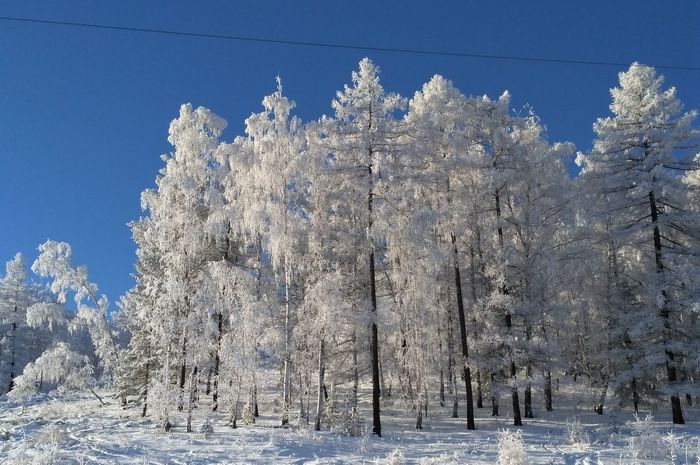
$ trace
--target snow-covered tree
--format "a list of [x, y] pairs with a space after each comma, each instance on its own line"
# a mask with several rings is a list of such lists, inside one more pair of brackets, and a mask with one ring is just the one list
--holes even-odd
[[32, 266], [32, 271], [45, 278], [50, 278], [50, 290], [57, 295], [58, 304], [65, 304], [69, 292], [74, 293], [74, 301], [77, 306], [77, 313], [75, 318], [71, 320], [71, 325], [75, 328], [85, 327], [91, 336], [95, 353], [106, 373], [113, 374], [118, 367], [120, 350], [115, 339], [112, 327], [107, 317], [108, 301], [105, 295], [98, 296], [98, 290], [97, 285], [89, 281], [86, 267], [72, 265], [72, 250], [68, 243], [49, 240], [39, 246], [40, 254]]
[[6, 271], [4, 277], [0, 278], [0, 392], [4, 393], [12, 390], [14, 386], [14, 379], [23, 369], [25, 365], [37, 357], [50, 341], [45, 331], [40, 328], [41, 324], [37, 320], [44, 318], [50, 319], [54, 312], [47, 311], [45, 316], [39, 315], [41, 309], [50, 309], [52, 304], [43, 302], [39, 287], [35, 284], [29, 283], [22, 254], [18, 253], [15, 257], [6, 263]]
[[246, 121], [247, 142], [252, 157], [247, 176], [241, 178], [243, 192], [241, 198], [245, 210], [244, 223], [252, 244], [256, 242], [270, 254], [273, 269], [283, 283], [283, 305], [284, 309], [283, 326], [284, 351], [283, 356], [283, 407], [282, 424], [288, 424], [291, 404], [291, 365], [294, 293], [302, 288], [297, 282], [301, 269], [298, 263], [305, 247], [304, 230], [304, 193], [305, 183], [301, 172], [306, 140], [300, 119], [290, 114], [296, 104], [283, 95], [281, 81], [278, 76], [277, 91], [263, 99], [264, 112], [250, 116]]
[[383, 164], [395, 150], [398, 137], [394, 113], [404, 106], [404, 100], [398, 95], [386, 93], [380, 83], [378, 67], [366, 57], [360, 63], [358, 71], [352, 73], [352, 85], [346, 85], [343, 91], [339, 91], [332, 103], [336, 118], [327, 118], [322, 123], [322, 163], [326, 164], [327, 183], [333, 187], [324, 201], [324, 208], [330, 209], [345, 222], [345, 247], [348, 253], [348, 263], [356, 267], [357, 279], [366, 282], [366, 300], [370, 330], [370, 356], [372, 377], [373, 433], [381, 437], [380, 403], [379, 343], [377, 324], [376, 259], [377, 235], [374, 226], [378, 200], [375, 196], [377, 183], [386, 173], [382, 173]]
[[692, 349], [682, 328], [688, 319], [688, 290], [695, 287], [686, 265], [689, 252], [697, 249], [698, 238], [692, 231], [693, 214], [685, 205], [687, 188], [678, 174], [681, 170], [697, 169], [699, 165], [683, 150], [691, 146], [698, 133], [692, 126], [696, 111], [684, 112], [673, 88], [662, 90], [663, 79], [653, 68], [635, 63], [625, 72], [620, 73], [620, 86], [611, 90], [613, 116], [599, 119], [594, 125], [596, 138], [592, 152], [578, 157], [594, 198], [601, 207], [596, 213], [598, 218], [612, 217], [610, 228], [615, 247], [637, 263], [628, 268], [629, 278], [635, 285], [640, 303], [634, 314], [636, 325], [630, 331], [630, 336], [644, 355], [630, 365], [628, 378], [643, 377], [661, 382], [660, 372], [665, 371], [666, 381], [661, 384], [670, 396], [674, 423], [684, 423], [679, 394], [680, 373]]

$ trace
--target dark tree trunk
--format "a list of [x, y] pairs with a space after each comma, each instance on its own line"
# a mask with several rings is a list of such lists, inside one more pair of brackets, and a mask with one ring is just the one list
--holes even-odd
[[604, 406], [607, 393], [609, 387], [608, 382], [605, 376], [603, 378], [603, 384], [599, 398], [594, 407], [594, 410], [597, 414], [602, 415], [604, 410]]
[[292, 407], [291, 390], [291, 335], [291, 300], [290, 291], [291, 281], [288, 261], [285, 258], [285, 271], [284, 275], [285, 279], [285, 291], [284, 295], [285, 305], [284, 334], [284, 345], [285, 349], [283, 364], [283, 413], [281, 423], [283, 426], [289, 424], [289, 412]]
[[14, 320], [11, 325], [11, 333], [10, 337], [11, 347], [10, 372], [10, 377], [8, 385], [8, 394], [14, 387], [15, 370], [16, 360], [16, 340], [17, 318], [18, 307], [14, 304], [13, 314], [14, 312], [13, 318]]
[[369, 282], [372, 318], [371, 327], [370, 356], [371, 360], [372, 380], [372, 401], [373, 423], [372, 432], [381, 438], [380, 397], [379, 352], [378, 343], [378, 332], [376, 320], [377, 307], [374, 246], [371, 234], [373, 223], [373, 171], [372, 171], [374, 156], [372, 148], [368, 148], [368, 177], [369, 181], [368, 202], [368, 222], [369, 258]]
[[492, 412], [491, 416], [499, 416], [499, 402], [498, 395], [496, 391], [495, 378], [495, 374], [491, 373], [490, 391], [491, 399]]
[[[149, 376], [150, 372], [150, 361], [146, 363], [145, 370], [146, 372], [144, 388], [142, 393], [143, 399], [143, 406], [141, 416], [145, 417], [147, 413], [148, 397]], [[150, 359], [150, 350], [149, 352], [149, 361]]]
[[254, 374], [253, 398], [253, 414], [254, 418], [258, 418], [259, 416], [258, 396], [257, 393], [258, 390], [257, 385], [257, 381]]
[[184, 391], [186, 376], [186, 347], [187, 339], [183, 337], [183, 342], [181, 355], [182, 357], [178, 387], [179, 387], [179, 399], [178, 410], [181, 411], [184, 409]]
[[[378, 348], [378, 333], [376, 321], [373, 320], [371, 324], [371, 357], [372, 379], [372, 400], [373, 422], [372, 433], [381, 437], [380, 399], [379, 359]], [[376, 295], [375, 278], [374, 251], [371, 251], [369, 256], [370, 264], [370, 286], [372, 306], [372, 312], [376, 315], [377, 308]]]
[[[655, 199], [654, 192], [650, 191], [648, 195], [653, 226], [653, 233], [655, 256], [656, 272], [662, 279], [660, 280], [663, 284], [663, 276], [665, 271], [662, 259], [662, 248], [660, 232], [658, 224], [658, 211]], [[668, 307], [668, 297], [666, 291], [662, 287], [662, 292], [663, 302], [661, 308], [661, 315], [664, 320], [664, 344], [668, 346], [668, 342], [670, 327], [670, 311]], [[671, 388], [677, 381], [677, 376], [675, 364], [675, 355], [673, 351], [665, 348], [667, 376]], [[674, 424], [685, 424], [683, 416], [679, 393], [673, 393], [671, 397], [672, 415]]]
[[477, 369], [477, 400], [476, 404], [477, 408], [483, 408], [483, 391], [481, 375], [481, 371]]
[[532, 403], [532, 389], [530, 384], [528, 384], [525, 390], [524, 397], [524, 413], [526, 418], [534, 418], [534, 415]]
[[[497, 230], [499, 241], [499, 245], [502, 251], [504, 246], [504, 235], [500, 220], [501, 215], [500, 200], [500, 195], [499, 190], [495, 190], [495, 199], [496, 213], [498, 221], [497, 226]], [[515, 426], [522, 426], [522, 422], [519, 405], [519, 398], [517, 388], [513, 386], [512, 393], [512, 400], [514, 423]], [[512, 330], [512, 316], [509, 310], [506, 310], [505, 319], [505, 325], [507, 333], [510, 334]], [[515, 361], [511, 359], [510, 374], [514, 379], [517, 373]], [[508, 294], [508, 289], [505, 284], [500, 291], [504, 294]]]
[[324, 382], [325, 374], [325, 345], [322, 337], [319, 344], [318, 367], [318, 382], [317, 405], [315, 424], [315, 431], [321, 431], [321, 422], [323, 411], [323, 406], [325, 391], [325, 386]]
[[195, 399], [196, 391], [197, 371], [197, 367], [195, 364], [192, 369], [190, 377], [190, 381], [187, 412], [186, 431], [188, 433], [192, 432], [192, 415]]
[[440, 406], [443, 407], [445, 406], [445, 390], [444, 375], [444, 371], [442, 367], [440, 368], [439, 381], [440, 379], [439, 392]]
[[207, 379], [205, 391], [205, 395], [210, 395], [211, 393], [211, 388], [212, 368], [210, 367], [207, 371]]
[[213, 375], [214, 379], [213, 383], [212, 406], [212, 411], [218, 411], [218, 390], [219, 382], [220, 360], [220, 353], [222, 336], [223, 322], [223, 317], [222, 313], [218, 313], [218, 319], [217, 324], [218, 324], [217, 347], [214, 362]]
[[552, 383], [551, 372], [549, 369], [546, 371], [545, 378], [544, 394], [545, 398], [545, 411], [553, 411], [552, 402]]
[[[517, 388], [513, 387], [512, 392], [512, 401], [514, 422], [514, 426], [522, 426], [522, 420], [519, 405], [519, 397]], [[516, 371], [515, 363], [511, 361], [511, 377], [515, 377]]]
[[358, 405], [359, 383], [359, 373], [357, 345], [357, 339], [355, 333], [353, 333], [352, 341], [353, 345], [353, 351], [352, 355], [353, 365], [353, 377], [352, 400], [352, 406], [356, 409]]
[[462, 362], [463, 372], [466, 388], [467, 426], [467, 430], [475, 430], [474, 413], [473, 396], [471, 382], [471, 375], [470, 368], [468, 364], [468, 357], [469, 357], [466, 332], [466, 323], [463, 300], [461, 278], [458, 257], [458, 251], [456, 245], [456, 236], [452, 234], [452, 242], [454, 249], [454, 271], [456, 294], [462, 353], [463, 357]]

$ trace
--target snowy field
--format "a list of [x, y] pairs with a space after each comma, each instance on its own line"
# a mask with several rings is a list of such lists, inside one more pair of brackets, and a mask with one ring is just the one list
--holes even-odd
[[[367, 434], [356, 437], [349, 437], [327, 431], [316, 432], [304, 423], [280, 429], [278, 415], [265, 415], [266, 402], [261, 405], [262, 414], [254, 425], [241, 425], [236, 430], [227, 426], [227, 413], [208, 415], [214, 432], [202, 434], [202, 425], [208, 414], [202, 406], [198, 410], [193, 434], [184, 433], [184, 418], [175, 418], [175, 428], [166, 434], [150, 420], [141, 418], [139, 408], [124, 410], [111, 398], [104, 407], [91, 395], [69, 398], [47, 397], [27, 405], [0, 402], [0, 464], [34, 465], [53, 464], [188, 464], [192, 465], [219, 464], [474, 464], [499, 463], [499, 431], [509, 428], [511, 418], [505, 416], [495, 419], [489, 416], [490, 409], [477, 409], [477, 431], [466, 431], [465, 419], [450, 419], [448, 408], [431, 411], [424, 421], [424, 431], [413, 430], [414, 418], [389, 407], [383, 410], [384, 437], [374, 438]], [[550, 413], [538, 410], [538, 419], [529, 419], [521, 430], [528, 464], [628, 464], [635, 463], [700, 464], [700, 409], [686, 407], [688, 424], [672, 428], [670, 420], [662, 415], [666, 408], [650, 421], [635, 420], [631, 412], [620, 411], [600, 416], [583, 407], [590, 404], [585, 394], [569, 392], [563, 388], [555, 399], [555, 411]], [[503, 398], [501, 409], [505, 410], [507, 398]], [[108, 399], [109, 392], [101, 392]]]

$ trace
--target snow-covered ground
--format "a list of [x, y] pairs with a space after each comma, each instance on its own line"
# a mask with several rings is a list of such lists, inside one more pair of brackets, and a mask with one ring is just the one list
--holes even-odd
[[[265, 403], [261, 404], [263, 414], [254, 425], [241, 425], [236, 430], [227, 426], [227, 413], [211, 414], [204, 401], [196, 413], [194, 433], [185, 433], [182, 418], [175, 417], [176, 428], [165, 434], [152, 420], [140, 418], [140, 408], [123, 409], [112, 399], [104, 407], [91, 395], [68, 398], [49, 397], [24, 405], [0, 402], [0, 464], [36, 465], [51, 464], [277, 464], [409, 464], [470, 464], [497, 463], [499, 431], [510, 427], [511, 417], [491, 418], [489, 409], [477, 409], [477, 431], [466, 431], [465, 419], [450, 419], [448, 408], [434, 409], [424, 421], [424, 431], [413, 430], [414, 419], [398, 410], [385, 407], [383, 413], [384, 437], [378, 438], [365, 434], [358, 437], [348, 437], [326, 431], [316, 432], [305, 424], [284, 428], [277, 427], [279, 415], [265, 415]], [[600, 416], [583, 407], [589, 404], [584, 394], [563, 389], [557, 393], [554, 413], [538, 411], [536, 419], [527, 419], [521, 430], [528, 462], [540, 464], [592, 464], [651, 463], [700, 464], [700, 411], [684, 405], [688, 424], [674, 428], [662, 410], [650, 421], [635, 421], [631, 412], [621, 411]], [[205, 435], [200, 428], [207, 417], [213, 426], [213, 433]], [[504, 397], [501, 408], [505, 411], [508, 404]]]

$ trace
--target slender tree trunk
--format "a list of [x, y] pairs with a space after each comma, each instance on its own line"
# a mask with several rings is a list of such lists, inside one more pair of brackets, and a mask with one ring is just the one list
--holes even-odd
[[220, 311], [218, 314], [217, 328], [218, 326], [217, 343], [217, 347], [214, 362], [213, 374], [214, 378], [213, 384], [212, 405], [212, 411], [218, 411], [218, 403], [219, 393], [218, 389], [219, 385], [220, 367], [220, 356], [222, 336], [223, 322], [223, 316]]
[[179, 386], [179, 395], [178, 410], [181, 411], [184, 409], [184, 393], [186, 377], [186, 353], [187, 337], [184, 335], [183, 339], [181, 355], [181, 361], [179, 381], [178, 388]]
[[325, 342], [322, 337], [319, 344], [318, 365], [318, 382], [317, 405], [315, 424], [315, 431], [321, 431], [321, 421], [323, 412], [325, 367]]
[[598, 400], [594, 408], [594, 410], [597, 414], [602, 415], [604, 410], [604, 405], [608, 388], [608, 384], [607, 380], [605, 380]]
[[447, 316], [447, 336], [448, 358], [449, 391], [453, 398], [452, 418], [458, 418], [458, 403], [457, 382], [455, 370], [454, 342], [453, 338], [454, 332], [453, 315], [452, 310], [451, 299], [452, 293], [449, 293], [448, 297]]
[[[438, 350], [438, 355], [439, 377], [439, 402], [441, 407], [445, 407], [445, 394], [444, 365], [443, 343], [442, 332], [440, 321], [438, 321], [437, 328]], [[436, 299], [439, 303], [439, 294]]]
[[456, 295], [462, 352], [463, 358], [462, 360], [463, 374], [465, 380], [466, 390], [467, 416], [467, 430], [475, 430], [473, 398], [471, 382], [471, 374], [468, 359], [469, 356], [466, 333], [466, 323], [461, 283], [461, 278], [458, 257], [458, 251], [456, 245], [456, 237], [453, 233], [451, 236], [452, 240], [454, 256], [454, 275], [456, 291]]
[[[668, 297], [665, 289], [664, 278], [665, 269], [663, 264], [662, 255], [662, 248], [660, 232], [658, 224], [658, 211], [656, 202], [654, 192], [650, 191], [648, 195], [651, 212], [655, 255], [656, 271], [662, 286], [662, 295], [663, 301], [661, 306], [660, 313], [664, 321], [664, 344], [667, 348], [665, 349], [667, 374], [669, 385], [672, 389], [677, 380], [677, 376], [675, 362], [675, 354], [672, 350], [668, 348], [670, 336], [670, 311], [668, 307]], [[673, 393], [671, 397], [672, 415], [674, 424], [685, 424], [683, 416], [679, 393]]]
[[[497, 221], [497, 229], [500, 248], [503, 252], [504, 246], [503, 230], [501, 224], [501, 219], [500, 196], [499, 190], [495, 190], [495, 198]], [[514, 422], [514, 426], [522, 426], [522, 422], [519, 405], [519, 399], [517, 387], [513, 386], [512, 391], [512, 401]], [[510, 335], [512, 331], [512, 316], [509, 310], [506, 308], [505, 321], [506, 332]], [[510, 376], [514, 379], [517, 373], [515, 362], [511, 357], [510, 370]], [[508, 293], [508, 288], [503, 284], [502, 291], [503, 295]]]
[[440, 368], [439, 379], [439, 402], [441, 407], [445, 407], [445, 394], [444, 371], [442, 367]]
[[532, 403], [532, 388], [530, 383], [528, 383], [525, 390], [524, 399], [524, 413], [526, 418], [534, 418], [534, 415]]
[[477, 408], [483, 408], [483, 391], [481, 375], [481, 370], [477, 370], [477, 400], [476, 404]]
[[638, 407], [640, 398], [637, 390], [637, 386], [636, 377], [633, 377], [631, 381], [631, 385], [633, 401], [634, 412], [638, 414]]
[[[372, 399], [373, 421], [373, 433], [381, 437], [380, 399], [379, 361], [378, 348], [378, 328], [375, 320], [373, 319], [371, 325], [371, 354], [372, 376]], [[375, 281], [374, 250], [369, 255], [370, 263], [370, 286], [372, 306], [372, 312], [376, 315], [377, 307]]]
[[[238, 381], [238, 386], [235, 393], [235, 396], [232, 396], [232, 403], [230, 415], [230, 424], [231, 428], [236, 429], [237, 427], [238, 412], [239, 408], [240, 396], [240, 378]], [[231, 387], [232, 382], [230, 382]]]
[[[518, 391], [516, 387], [512, 387], [512, 400], [514, 420], [514, 426], [522, 426], [522, 420], [520, 412]], [[515, 363], [511, 361], [511, 377], [515, 378]]]
[[353, 408], [357, 409], [358, 404], [359, 384], [359, 370], [357, 354], [357, 340], [356, 335], [357, 334], [353, 333], [352, 341], [353, 345], [353, 351], [352, 355], [353, 365], [353, 377], [352, 400], [351, 398]]
[[192, 432], [192, 413], [195, 399], [194, 401], [196, 387], [197, 369], [197, 365], [194, 365], [191, 370], [189, 391], [188, 402], [187, 415], [186, 432], [188, 433]]
[[150, 348], [149, 351], [149, 361], [147, 361], [145, 368], [146, 374], [144, 386], [142, 395], [143, 399], [143, 405], [141, 415], [143, 417], [145, 417], [147, 413], [148, 399], [149, 376], [150, 374]]
[[[532, 401], [532, 388], [530, 380], [532, 375], [532, 371], [531, 358], [529, 353], [527, 357], [526, 372], [526, 377], [528, 381], [526, 387], [524, 395], [524, 412], [525, 418], [534, 418], [534, 415]], [[532, 330], [528, 322], [526, 322], [526, 337], [529, 342], [531, 339], [531, 334]]]
[[[477, 301], [476, 270], [476, 264], [475, 259], [474, 248], [473, 246], [469, 248], [470, 256], [470, 285], [471, 293], [472, 305], [475, 305]], [[482, 393], [481, 376], [481, 372], [477, 368], [477, 399], [476, 403], [478, 409], [483, 407]]]
[[[298, 424], [302, 424], [301, 423], [305, 415], [304, 406], [304, 394], [308, 394], [308, 386], [305, 386], [304, 383], [303, 376], [301, 372], [299, 372], [299, 406], [297, 420]], [[304, 386], [307, 388], [303, 391]]]
[[253, 414], [254, 418], [258, 418], [259, 417], [258, 396], [258, 390], [257, 381], [255, 373], [253, 375], [253, 380], [254, 384], [253, 389]]
[[290, 302], [290, 278], [289, 265], [285, 259], [285, 309], [284, 332], [284, 351], [283, 384], [283, 406], [282, 425], [287, 425], [289, 422], [289, 411], [291, 407], [291, 325]]
[[545, 379], [544, 393], [545, 399], [545, 407], [546, 411], [553, 411], [552, 402], [552, 381], [550, 368], [546, 370]]
[[490, 391], [491, 397], [492, 416], [499, 416], [499, 402], [498, 393], [496, 392], [495, 375], [494, 373], [491, 373]]
[[[12, 391], [14, 387], [15, 370], [16, 360], [16, 341], [17, 319], [18, 307], [15, 303], [13, 310], [13, 321], [11, 325], [10, 344], [11, 344], [10, 351], [11, 356], [10, 361], [10, 377], [8, 385], [8, 392]], [[16, 300], [19, 297], [15, 297]]]
[[378, 330], [376, 320], [377, 306], [376, 287], [374, 245], [372, 236], [373, 218], [373, 189], [374, 183], [373, 172], [374, 154], [372, 148], [368, 147], [368, 179], [369, 183], [368, 200], [368, 227], [367, 232], [369, 244], [369, 282], [371, 306], [372, 317], [371, 326], [370, 356], [371, 360], [372, 378], [372, 400], [373, 422], [372, 432], [381, 438], [380, 397], [379, 360], [378, 337]]

